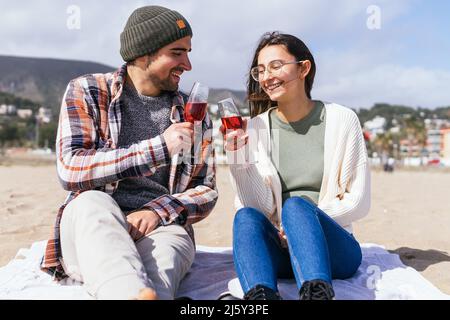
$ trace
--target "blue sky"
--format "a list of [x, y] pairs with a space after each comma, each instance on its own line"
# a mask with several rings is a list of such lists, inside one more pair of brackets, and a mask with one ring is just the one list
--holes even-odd
[[[414, 106], [431, 107], [450, 105], [450, 1], [440, 0], [358, 0], [317, 1], [285, 0], [270, 1], [252, 0], [241, 1], [233, 0], [224, 1], [210, 0], [135, 1], [120, 2], [106, 1], [66, 0], [12, 1], [0, 0], [0, 54], [86, 60], [118, 66], [122, 63], [119, 53], [119, 35], [132, 11], [139, 6], [154, 4], [166, 6], [180, 12], [189, 20], [194, 32], [192, 58], [193, 70], [185, 74], [181, 83], [182, 88], [189, 88], [196, 79], [216, 88], [227, 88], [244, 90], [246, 74], [257, 40], [265, 31], [278, 30], [293, 34], [305, 41], [315, 56], [318, 70], [314, 89], [312, 93], [314, 98], [340, 103], [354, 108], [369, 107], [377, 102], [384, 102]], [[80, 29], [67, 29], [67, 23], [70, 15], [66, 12], [69, 5], [76, 5], [80, 10]], [[380, 29], [370, 30], [366, 24], [371, 15], [366, 10], [371, 5], [378, 6], [380, 15]]]

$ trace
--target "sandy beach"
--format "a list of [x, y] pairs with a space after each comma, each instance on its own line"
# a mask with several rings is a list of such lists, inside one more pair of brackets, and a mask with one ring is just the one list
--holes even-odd
[[[424, 171], [397, 171], [391, 174], [378, 171], [372, 171], [372, 207], [369, 215], [355, 224], [355, 235], [361, 243], [374, 243], [385, 246], [390, 251], [399, 254], [405, 264], [414, 268], [443, 292], [450, 295], [450, 173], [436, 170]], [[29, 247], [33, 242], [46, 239], [52, 230], [55, 215], [59, 206], [67, 194], [59, 185], [56, 175], [56, 170], [53, 164], [44, 162], [31, 165], [14, 163], [0, 165], [0, 176], [2, 180], [0, 184], [0, 266], [7, 264], [15, 255], [19, 248]], [[208, 218], [195, 225], [197, 244], [211, 246], [231, 246], [232, 223], [234, 212], [233, 205], [234, 193], [229, 183], [227, 166], [219, 166], [217, 176], [220, 197], [214, 210]]]

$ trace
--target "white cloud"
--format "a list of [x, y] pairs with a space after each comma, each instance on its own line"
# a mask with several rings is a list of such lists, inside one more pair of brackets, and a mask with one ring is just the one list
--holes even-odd
[[[188, 1], [160, 1], [156, 4], [169, 7], [178, 11], [188, 18], [194, 30], [192, 58], [193, 71], [186, 73], [182, 81], [182, 88], [188, 88], [195, 79], [207, 83], [212, 87], [245, 88], [245, 76], [257, 42], [262, 33], [271, 30], [279, 30], [297, 35], [307, 43], [315, 54], [318, 64], [318, 74], [314, 94], [354, 106], [368, 106], [377, 101], [382, 101], [428, 106], [448, 103], [450, 96], [445, 93], [439, 81], [449, 80], [446, 71], [431, 70], [421, 63], [414, 65], [404, 65], [399, 53], [405, 52], [407, 36], [414, 37], [414, 29], [421, 26], [411, 26], [411, 34], [396, 33], [391, 27], [403, 16], [408, 14], [417, 0], [410, 1], [366, 0], [361, 1], [341, 0], [337, 2], [297, 0], [273, 1], [246, 0], [212, 1], [202, 0]], [[128, 17], [134, 9], [143, 5], [157, 3], [146, 1], [121, 2], [74, 0], [55, 1], [47, 0], [28, 2], [26, 6], [10, 1], [0, 0], [0, 38], [2, 42], [0, 54], [62, 58], [95, 61], [118, 67], [122, 62], [119, 52], [119, 36]], [[367, 15], [366, 10], [371, 3], [380, 6], [382, 18], [382, 30], [370, 33], [366, 26]], [[69, 30], [66, 26], [68, 15], [66, 11], [69, 5], [78, 5], [81, 10], [81, 30]], [[414, 81], [405, 82], [404, 78], [412, 77]]]
[[354, 108], [365, 107], [370, 107], [376, 102], [385, 102], [393, 104], [401, 104], [416, 107], [432, 107], [450, 105], [450, 95], [448, 92], [448, 85], [450, 82], [450, 72], [439, 70], [429, 70], [422, 67], [404, 67], [396, 65], [379, 65], [371, 68], [362, 70], [349, 74], [335, 77], [323, 83], [314, 91], [314, 96], [344, 104]]

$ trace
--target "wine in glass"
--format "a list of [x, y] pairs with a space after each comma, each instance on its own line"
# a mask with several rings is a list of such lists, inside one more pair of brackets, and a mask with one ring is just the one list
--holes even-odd
[[184, 111], [184, 116], [186, 121], [193, 123], [196, 121], [203, 121], [206, 114], [208, 94], [209, 94], [209, 88], [206, 86], [198, 82], [195, 82], [192, 88], [186, 105]]
[[242, 129], [243, 125], [242, 117], [241, 116], [232, 98], [228, 98], [218, 102], [219, 113], [220, 113], [222, 123], [226, 131], [227, 130], [233, 130]]

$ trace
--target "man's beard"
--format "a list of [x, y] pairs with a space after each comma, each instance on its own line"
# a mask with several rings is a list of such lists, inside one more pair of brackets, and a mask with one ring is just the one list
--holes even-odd
[[164, 79], [161, 79], [155, 75], [149, 75], [149, 79], [154, 85], [156, 87], [162, 91], [166, 91], [173, 92], [178, 90], [178, 84], [172, 81], [171, 78], [171, 74], [170, 72], [168, 77]]

